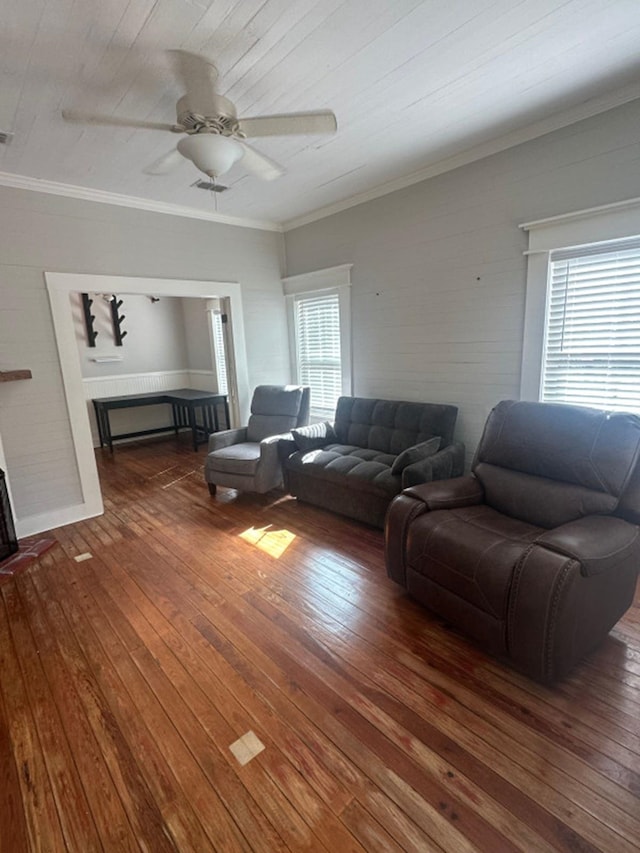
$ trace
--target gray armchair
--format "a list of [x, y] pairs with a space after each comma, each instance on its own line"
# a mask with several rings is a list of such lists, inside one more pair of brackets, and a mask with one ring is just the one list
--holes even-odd
[[278, 440], [292, 429], [309, 424], [310, 391], [308, 387], [291, 385], [283, 386], [262, 385], [256, 387], [251, 404], [251, 413], [247, 427], [214, 433], [209, 438], [209, 451], [205, 464], [205, 478], [211, 494], [215, 495], [217, 485], [263, 494], [282, 484], [282, 472], [278, 449]]

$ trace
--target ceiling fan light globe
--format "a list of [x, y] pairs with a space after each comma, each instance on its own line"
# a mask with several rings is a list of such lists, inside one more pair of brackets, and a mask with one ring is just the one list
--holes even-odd
[[215, 178], [226, 173], [243, 155], [243, 148], [232, 139], [215, 134], [206, 133], [187, 136], [179, 141], [177, 147], [182, 155], [193, 162], [196, 167], [211, 178]]

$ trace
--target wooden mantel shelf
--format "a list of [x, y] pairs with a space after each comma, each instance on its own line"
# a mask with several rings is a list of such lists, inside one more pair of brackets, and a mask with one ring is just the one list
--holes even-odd
[[21, 370], [16, 370], [0, 371], [0, 382], [4, 382], [28, 379], [32, 378], [32, 372], [28, 369], [23, 369]]

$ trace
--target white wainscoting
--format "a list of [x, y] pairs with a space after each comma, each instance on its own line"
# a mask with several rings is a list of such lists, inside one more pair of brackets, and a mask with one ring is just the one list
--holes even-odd
[[[90, 401], [98, 398], [168, 391], [180, 388], [195, 388], [205, 391], [217, 391], [215, 371], [182, 369], [182, 370], [163, 371], [84, 378], [83, 387], [88, 410], [94, 448], [100, 445], [98, 430], [93, 407]], [[171, 423], [171, 410], [168, 404], [164, 405], [118, 410], [109, 413], [113, 433], [133, 432]]]

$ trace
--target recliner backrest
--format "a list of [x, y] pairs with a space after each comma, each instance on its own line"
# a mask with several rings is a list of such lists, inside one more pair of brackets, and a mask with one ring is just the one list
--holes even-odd
[[340, 443], [397, 455], [408, 448], [435, 435], [442, 437], [441, 449], [451, 444], [458, 410], [455, 406], [357, 397], [340, 397], [336, 406], [335, 429]]
[[287, 385], [287, 386], [262, 385], [255, 388], [251, 404], [251, 412], [247, 429], [247, 440], [251, 442], [258, 442], [269, 436], [286, 433], [295, 428], [307, 424], [309, 420], [310, 389], [306, 386]]
[[640, 450], [640, 417], [626, 413], [608, 412], [576, 406], [520, 401], [502, 401], [490, 413], [472, 467], [473, 472], [483, 485], [486, 503], [503, 513], [546, 528], [551, 528], [590, 514], [610, 514], [614, 512], [635, 468]]

